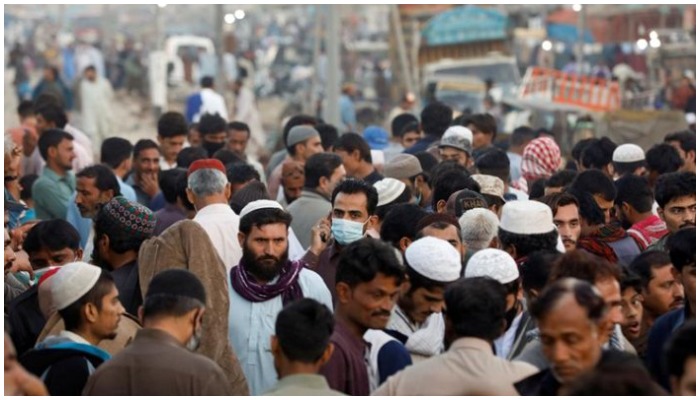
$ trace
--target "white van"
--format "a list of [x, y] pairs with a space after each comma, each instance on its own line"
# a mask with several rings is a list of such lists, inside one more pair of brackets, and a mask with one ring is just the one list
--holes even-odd
[[[167, 60], [168, 74], [168, 85], [172, 87], [177, 87], [185, 85], [188, 77], [195, 86], [199, 84], [200, 74], [200, 70], [199, 59], [202, 52], [206, 53], [206, 58], [216, 60], [216, 55], [214, 43], [211, 39], [205, 37], [188, 35], [180, 35], [167, 38], [165, 44], [165, 51]], [[183, 57], [187, 57], [193, 60], [192, 67], [191, 76], [187, 77], [183, 61]]]

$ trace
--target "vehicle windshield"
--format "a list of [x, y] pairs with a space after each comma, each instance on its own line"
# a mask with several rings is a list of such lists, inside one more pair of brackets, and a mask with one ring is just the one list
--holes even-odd
[[436, 90], [435, 95], [435, 99], [448, 105], [453, 109], [462, 111], [469, 108], [472, 112], [480, 112], [482, 108], [483, 94], [470, 92], [447, 90]]
[[496, 84], [511, 84], [516, 83], [520, 80], [516, 73], [516, 67], [509, 63], [499, 63], [501, 64], [480, 65], [466, 66], [448, 67], [435, 70], [434, 75], [437, 76], [474, 76], [484, 80], [491, 78]]

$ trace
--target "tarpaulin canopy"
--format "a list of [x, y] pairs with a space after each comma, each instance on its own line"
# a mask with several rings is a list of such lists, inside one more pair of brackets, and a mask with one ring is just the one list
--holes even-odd
[[[549, 40], [567, 43], [571, 44], [577, 42], [579, 33], [578, 29], [575, 25], [565, 24], [547, 24], [547, 36]], [[584, 43], [594, 43], [595, 41], [590, 31], [586, 29], [584, 32]]]
[[422, 36], [425, 43], [430, 46], [436, 46], [495, 40], [502, 40], [507, 38], [508, 18], [499, 11], [475, 6], [464, 6], [440, 13], [428, 21], [422, 32]]

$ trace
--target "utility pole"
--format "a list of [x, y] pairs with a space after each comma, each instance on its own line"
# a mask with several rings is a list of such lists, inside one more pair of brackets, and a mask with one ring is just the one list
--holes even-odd
[[586, 6], [583, 4], [580, 5], [581, 9], [578, 11], [577, 28], [577, 34], [578, 34], [576, 50], [576, 69], [578, 75], [583, 75], [584, 52], [585, 34], [585, 18]]
[[214, 18], [214, 25], [215, 33], [214, 38], [216, 57], [216, 86], [220, 94], [224, 95], [227, 89], [226, 80], [224, 72], [223, 58], [224, 50], [223, 46], [224, 38], [224, 4], [216, 4], [214, 10], [215, 13]]
[[338, 5], [324, 5], [327, 9], [326, 15], [328, 16], [326, 30], [326, 48], [328, 59], [328, 69], [327, 73], [328, 79], [327, 96], [323, 114], [326, 122], [342, 129], [340, 114], [340, 107], [339, 103], [340, 95], [340, 30], [340, 19]]
[[313, 64], [314, 72], [312, 78], [309, 100], [308, 104], [304, 105], [304, 112], [308, 115], [316, 116], [319, 90], [319, 72], [318, 70], [321, 46], [322, 38], [322, 26], [323, 14], [321, 11], [323, 6], [315, 5], [314, 8], [315, 17], [314, 30]]

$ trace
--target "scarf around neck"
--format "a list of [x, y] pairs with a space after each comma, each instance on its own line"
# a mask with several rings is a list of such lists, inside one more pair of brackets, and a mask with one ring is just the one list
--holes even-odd
[[303, 298], [303, 293], [298, 281], [299, 275], [304, 265], [301, 260], [295, 261], [287, 261], [280, 273], [276, 282], [268, 284], [258, 284], [242, 262], [230, 270], [232, 288], [242, 297], [251, 302], [263, 302], [282, 295], [283, 306], [295, 300]]
[[618, 225], [614, 224], [610, 224], [599, 228], [590, 235], [584, 238], [580, 238], [578, 241], [577, 246], [593, 254], [601, 257], [613, 263], [617, 263], [618, 257], [612, 247], [610, 247], [608, 243], [615, 242], [624, 239], [627, 235], [626, 231]]

